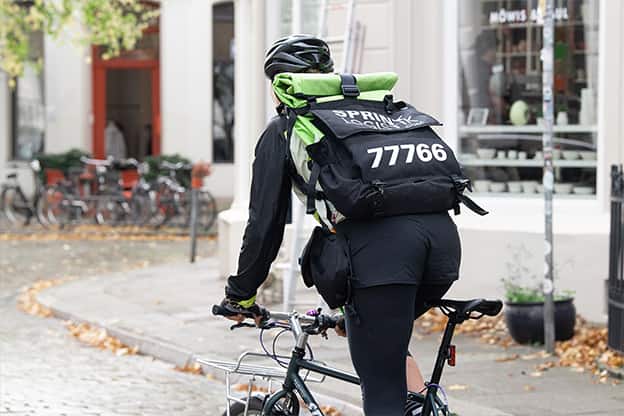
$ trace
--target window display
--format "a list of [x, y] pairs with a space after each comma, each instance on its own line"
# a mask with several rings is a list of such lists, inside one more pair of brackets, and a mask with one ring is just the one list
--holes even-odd
[[[459, 58], [460, 70], [459, 112], [460, 160], [467, 174], [473, 179], [476, 191], [504, 196], [514, 194], [537, 197], [541, 191], [542, 161], [542, 80], [540, 52], [542, 47], [542, 16], [538, 9], [539, 0], [464, 0], [459, 2]], [[598, 45], [598, 0], [555, 0], [554, 89], [555, 101], [554, 152], [556, 174], [555, 197], [588, 198], [595, 194], [596, 181], [597, 129], [596, 124]]]

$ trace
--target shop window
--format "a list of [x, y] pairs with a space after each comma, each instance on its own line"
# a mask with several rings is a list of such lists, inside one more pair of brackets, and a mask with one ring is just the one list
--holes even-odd
[[[29, 160], [39, 153], [43, 152], [44, 146], [45, 120], [43, 74], [32, 65], [26, 65], [22, 76], [16, 80], [16, 85], [11, 95], [11, 159], [16, 160]], [[30, 61], [35, 62], [41, 61], [43, 57], [43, 36], [41, 32], [30, 34]]]
[[[539, 0], [463, 0], [459, 2], [459, 60], [460, 92], [459, 119], [460, 157], [465, 170], [474, 179], [476, 191], [506, 196], [538, 197], [541, 191], [542, 161], [542, 63], [540, 59], [543, 26], [538, 8]], [[556, 177], [555, 194], [561, 198], [588, 198], [595, 194], [596, 180], [597, 129], [596, 125], [598, 58], [598, 0], [555, 0], [555, 43], [554, 48], [555, 66], [554, 83], [555, 103], [554, 152]]]
[[213, 158], [215, 162], [233, 163], [234, 159], [234, 116], [235, 112], [234, 101], [234, 6], [232, 1], [213, 5], [213, 130]]

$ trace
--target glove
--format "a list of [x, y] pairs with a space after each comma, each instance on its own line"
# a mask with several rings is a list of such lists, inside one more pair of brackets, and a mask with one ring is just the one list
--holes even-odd
[[336, 325], [335, 330], [336, 334], [340, 336], [345, 337], [347, 336], [344, 316], [341, 316], [338, 321]]
[[253, 298], [249, 301], [245, 301], [246, 306], [241, 305], [241, 302], [230, 299], [226, 297], [220, 304], [218, 310], [218, 314], [230, 319], [241, 322], [246, 318], [251, 318], [255, 320], [257, 325], [267, 320], [269, 316], [268, 311], [255, 303], [255, 298]]

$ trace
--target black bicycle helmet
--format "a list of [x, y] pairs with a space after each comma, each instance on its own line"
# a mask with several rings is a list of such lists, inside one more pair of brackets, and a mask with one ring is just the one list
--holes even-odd
[[314, 70], [323, 73], [328, 73], [333, 71], [333, 61], [331, 58], [329, 48], [325, 41], [311, 35], [292, 35], [276, 40], [266, 53], [264, 65], [264, 72], [269, 79], [273, 79], [277, 73], [290, 72], [296, 73]]

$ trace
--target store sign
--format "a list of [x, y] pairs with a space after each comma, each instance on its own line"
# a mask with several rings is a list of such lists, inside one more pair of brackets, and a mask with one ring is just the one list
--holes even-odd
[[[530, 11], [526, 9], [512, 10], [502, 8], [499, 10], [490, 12], [489, 19], [490, 25], [503, 24], [524, 23], [528, 21], [541, 24], [543, 22], [543, 18], [541, 10], [537, 8], [531, 9]], [[554, 13], [555, 20], [568, 20], [568, 12], [567, 7], [561, 7], [559, 8], [555, 8]]]

